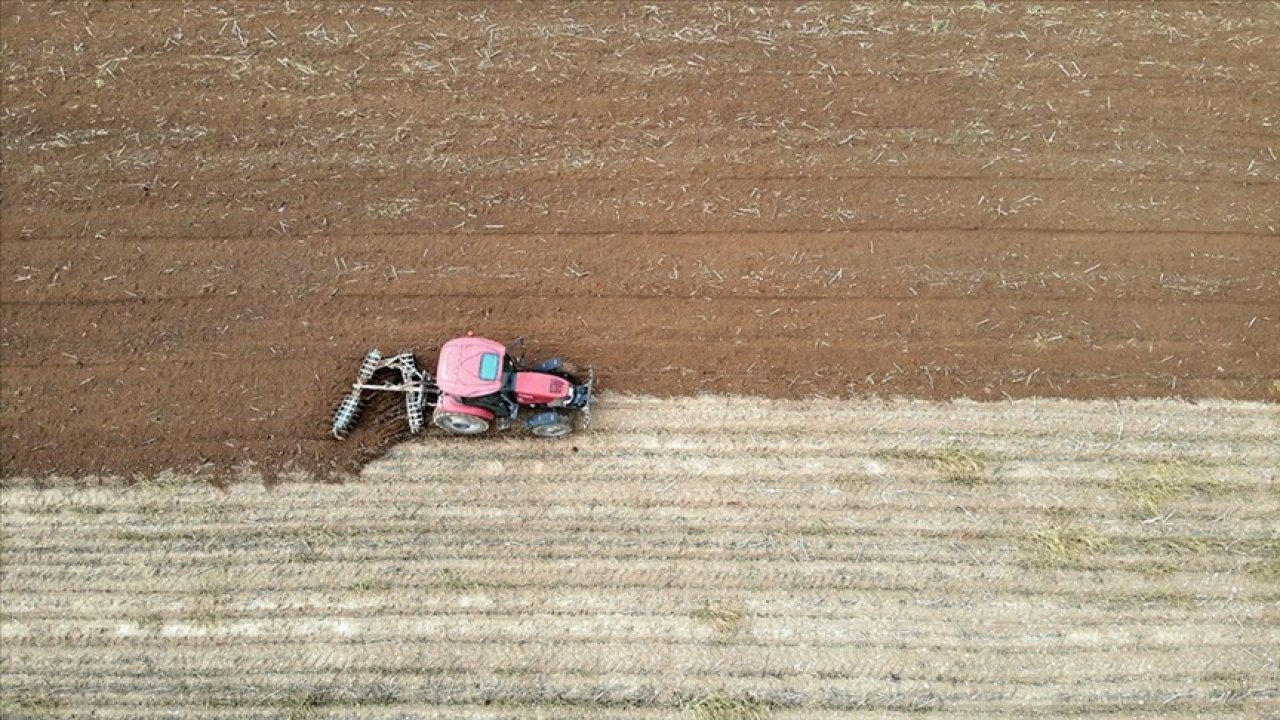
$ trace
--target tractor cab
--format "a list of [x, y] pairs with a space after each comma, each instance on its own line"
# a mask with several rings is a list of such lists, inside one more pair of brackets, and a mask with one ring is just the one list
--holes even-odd
[[516, 364], [502, 344], [489, 339], [474, 337], [461, 337], [447, 342], [443, 345], [437, 367], [436, 381], [441, 391], [462, 404], [491, 410], [497, 417], [514, 417], [518, 406], [514, 389]]

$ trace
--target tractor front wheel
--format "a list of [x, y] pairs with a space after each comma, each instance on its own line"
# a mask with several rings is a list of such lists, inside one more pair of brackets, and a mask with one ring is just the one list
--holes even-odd
[[475, 435], [483, 433], [488, 430], [489, 424], [486, 420], [478, 416], [462, 413], [446, 413], [438, 413], [433, 416], [433, 423], [438, 427], [452, 434], [465, 435]]
[[573, 432], [573, 424], [570, 418], [555, 412], [545, 412], [530, 418], [527, 424], [528, 431], [535, 436], [546, 438], [557, 438], [567, 436]]

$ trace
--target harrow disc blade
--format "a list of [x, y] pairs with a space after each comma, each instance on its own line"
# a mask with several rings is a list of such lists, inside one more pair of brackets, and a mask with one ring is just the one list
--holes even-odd
[[337, 439], [343, 439], [350, 431], [358, 419], [363, 403], [363, 398], [360, 390], [353, 390], [349, 395], [345, 397], [335, 414], [332, 429], [332, 435]]
[[410, 432], [412, 434], [417, 434], [422, 431], [424, 424], [424, 393], [420, 390], [406, 393], [406, 411]]
[[382, 364], [382, 355], [378, 349], [373, 349], [367, 354], [362, 363], [358, 372], [357, 380], [357, 384], [366, 384], [371, 380], [373, 375]]

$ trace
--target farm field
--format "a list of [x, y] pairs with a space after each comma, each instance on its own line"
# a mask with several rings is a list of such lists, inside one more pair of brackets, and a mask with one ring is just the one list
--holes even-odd
[[0, 2], [3, 95], [0, 242], [0, 432], [4, 475], [146, 474], [244, 465], [324, 474], [353, 471], [385, 442], [374, 429], [336, 446], [322, 430], [366, 349], [414, 346], [428, 359], [442, 341], [468, 330], [594, 363], [606, 389], [663, 395], [715, 392], [772, 396], [1073, 397], [1280, 398], [1280, 279], [1278, 138], [1280, 11], [1274, 3], [514, 3], [198, 2], [53, 3]]
[[[745, 720], [863, 717], [1280, 718], [1280, 70], [1278, 2], [278, 2], [234, 1], [0, 2], [0, 716], [158, 718], [631, 717]], [[567, 440], [406, 438], [390, 406], [376, 403], [347, 442], [328, 437], [331, 416], [367, 350], [413, 348], [428, 367], [442, 342], [469, 331], [594, 366], [604, 394], [591, 431]]]
[[1269, 718], [1280, 714], [1280, 492], [1280, 416], [1274, 404], [1172, 401], [857, 402], [610, 396], [602, 403], [596, 430], [567, 443], [426, 439], [401, 445], [349, 484], [237, 484], [224, 491], [174, 475], [131, 486], [90, 484], [43, 489], [18, 481], [1, 494], [5, 592], [0, 607], [5, 659], [0, 706], [13, 715], [123, 717], [531, 717], [681, 717], [702, 720], [863, 717]]

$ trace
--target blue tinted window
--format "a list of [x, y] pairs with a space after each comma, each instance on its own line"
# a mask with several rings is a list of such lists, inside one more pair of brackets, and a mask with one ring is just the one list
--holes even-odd
[[480, 379], [487, 381], [492, 381], [498, 378], [501, 362], [499, 355], [494, 353], [486, 353], [482, 355], [479, 373]]

